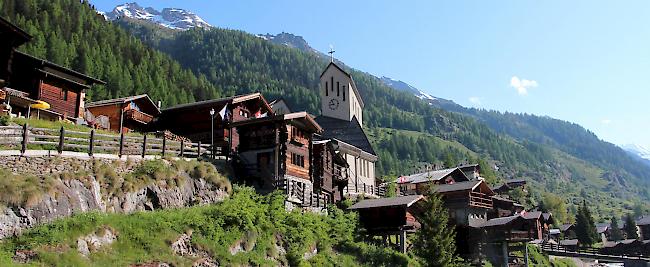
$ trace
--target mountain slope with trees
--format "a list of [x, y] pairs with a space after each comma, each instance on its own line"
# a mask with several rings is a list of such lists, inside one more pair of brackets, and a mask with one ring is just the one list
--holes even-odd
[[[263, 39], [241, 31], [218, 29], [196, 29], [178, 33], [161, 32], [152, 27], [126, 21], [106, 22], [86, 1], [64, 0], [0, 0], [0, 14], [35, 35], [34, 41], [22, 50], [108, 81], [108, 85], [92, 88], [90, 97], [95, 100], [148, 92], [155, 100], [162, 99], [165, 106], [229, 95], [260, 91], [270, 100], [282, 96], [293, 108], [319, 114], [318, 78], [328, 61], [311, 53], [271, 43]], [[406, 174], [401, 166], [445, 165], [481, 161], [485, 173], [498, 166], [491, 179], [495, 181], [513, 178], [526, 178], [531, 184], [531, 195], [526, 202], [533, 205], [543, 198], [541, 192], [549, 191], [569, 199], [569, 208], [575, 209], [585, 199], [598, 206], [594, 211], [603, 217], [631, 209], [649, 198], [642, 189], [647, 180], [627, 165], [603, 158], [604, 163], [589, 159], [535, 139], [509, 135], [480, 118], [436, 108], [408, 93], [394, 90], [372, 75], [348, 67], [365, 101], [364, 123], [380, 156], [378, 173], [387, 177]], [[441, 152], [441, 147], [451, 147]]]

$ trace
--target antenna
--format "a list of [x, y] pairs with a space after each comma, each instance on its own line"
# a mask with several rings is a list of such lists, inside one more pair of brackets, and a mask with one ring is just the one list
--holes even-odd
[[331, 60], [331, 62], [334, 62], [334, 56], [333, 56], [335, 52], [334, 47], [331, 43], [330, 46], [330, 51], [327, 53], [330, 54]]

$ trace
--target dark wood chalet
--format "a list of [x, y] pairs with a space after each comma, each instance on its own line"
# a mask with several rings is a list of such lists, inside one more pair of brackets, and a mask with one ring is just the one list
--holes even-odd
[[158, 130], [167, 130], [174, 134], [186, 137], [195, 142], [200, 142], [207, 143], [211, 142], [211, 119], [210, 110], [215, 109], [214, 124], [214, 139], [217, 152], [229, 152], [235, 150], [239, 144], [239, 134], [235, 131], [231, 131], [231, 123], [249, 120], [266, 116], [273, 116], [274, 112], [260, 92], [250, 94], [203, 101], [192, 103], [179, 105], [169, 108], [163, 110], [154, 127]]
[[325, 194], [329, 195], [331, 199], [337, 202], [343, 199], [343, 192], [348, 183], [348, 164], [338, 149], [338, 142], [334, 140], [317, 140], [312, 143], [313, 148], [314, 182], [314, 187], [320, 190]]
[[[151, 125], [154, 119], [158, 117], [161, 112], [159, 108], [151, 99], [147, 94], [132, 96], [120, 98], [105, 100], [90, 103], [86, 105], [86, 110], [93, 116], [85, 116], [89, 124], [98, 125], [116, 132], [132, 132], [130, 131], [145, 132], [151, 129]], [[100, 115], [108, 118], [108, 125], [102, 125]]]
[[246, 183], [257, 186], [264, 191], [285, 188], [290, 201], [305, 205], [315, 204], [320, 206], [323, 200], [318, 189], [314, 187], [314, 167], [313, 146], [314, 134], [322, 132], [322, 128], [316, 123], [310, 115], [305, 112], [275, 115], [259, 118], [234, 122], [230, 125], [238, 134], [242, 141], [237, 148], [236, 164], [238, 176], [244, 177]]
[[642, 240], [650, 240], [650, 216], [645, 215], [647, 216], [642, 217], [636, 221], [637, 226], [639, 230], [639, 238]]
[[359, 212], [359, 219], [364, 228], [369, 236], [380, 236], [385, 244], [389, 245], [393, 245], [391, 236], [397, 236], [395, 244], [403, 254], [407, 252], [407, 234], [413, 233], [420, 228], [420, 224], [416, 218], [420, 214], [422, 214], [422, 209], [418, 203], [425, 198], [421, 195], [412, 195], [390, 198], [370, 199], [359, 201], [348, 209]]
[[95, 84], [103, 84], [105, 82], [45, 60], [17, 51], [17, 47], [29, 41], [31, 37], [22, 30], [5, 20], [0, 18], [0, 35], [2, 39], [0, 43], [0, 79], [4, 80], [6, 88], [4, 88], [5, 102], [11, 106], [13, 114], [27, 115], [30, 104], [36, 104], [38, 100], [50, 103], [50, 109], [41, 111], [29, 112], [31, 116], [47, 119], [75, 119], [84, 117], [84, 111], [85, 91]]
[[451, 184], [459, 182], [468, 181], [469, 180], [465, 173], [458, 168], [452, 168], [448, 169], [445, 169], [419, 173], [407, 176], [400, 176], [397, 181], [399, 190], [401, 195], [427, 194], [429, 192], [429, 188], [434, 185]]
[[18, 27], [1, 17], [0, 18], [0, 84], [0, 88], [9, 83], [12, 73], [11, 65], [14, 53], [16, 48], [30, 41], [33, 38], [28, 33]]

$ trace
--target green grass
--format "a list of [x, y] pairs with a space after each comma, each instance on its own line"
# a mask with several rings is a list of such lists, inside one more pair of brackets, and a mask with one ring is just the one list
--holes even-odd
[[[262, 196], [255, 194], [251, 188], [236, 188], [230, 199], [215, 205], [132, 214], [128, 215], [88, 213], [57, 221], [53, 223], [35, 228], [19, 237], [11, 238], [0, 243], [0, 266], [15, 266], [11, 259], [16, 250], [32, 250], [39, 254], [31, 266], [127, 266], [131, 264], [159, 261], [179, 266], [190, 266], [194, 259], [181, 257], [173, 253], [169, 245], [183, 233], [192, 233], [192, 244], [207, 252], [223, 266], [274, 266], [287, 263], [293, 266], [418, 266], [417, 262], [407, 256], [388, 249], [373, 246], [362, 243], [357, 235], [357, 219], [355, 213], [346, 213], [335, 208], [329, 208], [329, 215], [320, 215], [312, 213], [288, 212], [284, 211], [284, 196], [278, 193]], [[92, 253], [86, 258], [77, 253], [76, 242], [78, 238], [107, 228], [114, 229], [118, 240], [110, 246]], [[319, 255], [305, 261], [302, 257], [309, 247], [318, 247]], [[243, 242], [246, 251], [232, 255], [229, 248], [239, 242]], [[281, 244], [287, 251], [283, 256], [274, 244]]]
[[55, 187], [55, 181], [52, 177], [40, 178], [30, 175], [15, 175], [8, 171], [0, 168], [0, 206], [4, 207], [5, 205], [13, 206], [30, 207], [41, 201], [44, 194], [52, 191]]
[[[31, 119], [21, 118], [12, 118], [11, 121], [12, 122], [19, 125], [23, 125], [26, 123], [31, 127], [37, 128], [54, 129], [58, 130], [62, 127], [66, 130], [91, 133], [92, 128], [83, 125], [79, 125], [68, 122], [62, 121], [52, 121], [36, 119], [30, 118]], [[103, 134], [118, 135], [118, 133], [112, 131], [104, 130], [95, 130], [95, 132], [99, 134]], [[142, 134], [133, 132], [129, 132], [124, 134], [127, 136], [142, 136]]]

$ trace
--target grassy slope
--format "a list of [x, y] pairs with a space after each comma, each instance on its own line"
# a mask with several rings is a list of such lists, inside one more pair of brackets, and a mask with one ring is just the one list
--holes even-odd
[[[136, 263], [145, 263], [157, 261], [171, 263], [177, 266], [190, 266], [194, 259], [175, 255], [169, 245], [183, 233], [192, 232], [192, 243], [206, 251], [222, 265], [276, 266], [277, 262], [273, 258], [292, 265], [382, 266], [395, 266], [418, 265], [412, 259], [388, 249], [374, 247], [356, 241], [357, 220], [355, 214], [343, 212], [337, 209], [331, 209], [328, 217], [311, 213], [289, 212], [284, 211], [284, 196], [278, 193], [260, 197], [249, 188], [238, 188], [230, 199], [215, 205], [173, 210], [139, 213], [129, 215], [89, 213], [58, 221], [48, 225], [38, 227], [19, 237], [0, 242], [0, 265], [5, 266], [17, 265], [10, 260], [15, 250], [35, 250], [39, 256], [31, 265], [84, 266], [124, 266]], [[87, 259], [76, 251], [77, 238], [110, 228], [117, 233], [117, 241], [110, 246], [93, 253]], [[251, 250], [232, 255], [229, 248], [240, 241]], [[307, 261], [301, 258], [313, 245], [318, 248], [319, 254]], [[274, 246], [276, 242], [283, 243], [288, 252], [283, 257]]]

